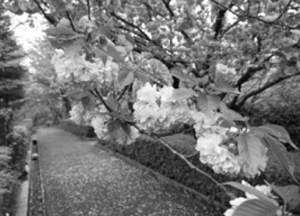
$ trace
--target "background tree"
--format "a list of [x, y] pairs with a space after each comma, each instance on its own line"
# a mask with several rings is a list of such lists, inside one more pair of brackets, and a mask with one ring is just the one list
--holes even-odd
[[9, 102], [12, 102], [23, 98], [24, 95], [22, 79], [23, 79], [26, 73], [26, 69], [20, 64], [23, 55], [12, 36], [12, 32], [10, 29], [10, 20], [8, 16], [4, 14], [6, 11], [2, 4], [0, 7], [0, 27], [1, 25], [0, 32], [0, 101], [2, 105], [6, 107], [9, 106]]
[[19, 115], [23, 117], [28, 117], [33, 118], [35, 122], [40, 118], [44, 118], [43, 122], [50, 119], [57, 123], [60, 119], [69, 117], [69, 112], [71, 108], [71, 102], [70, 98], [66, 94], [67, 90], [67, 86], [60, 85], [55, 74], [53, 66], [50, 61], [55, 51], [50, 45], [47, 40], [43, 39], [38, 42], [35, 47], [34, 47], [28, 52], [28, 56], [31, 62], [30, 65], [34, 71], [34, 72], [30, 74], [30, 84], [26, 88], [26, 103]]

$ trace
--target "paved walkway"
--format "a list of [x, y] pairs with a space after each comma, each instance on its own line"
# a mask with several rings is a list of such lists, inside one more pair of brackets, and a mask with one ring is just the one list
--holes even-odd
[[56, 128], [43, 128], [38, 130], [36, 136], [38, 143], [42, 182], [45, 202], [44, 204], [46, 216], [132, 216], [136, 215], [149, 216], [172, 216], [203, 216], [212, 214], [205, 211], [206, 207], [199, 201], [194, 200], [190, 195], [180, 192], [173, 187], [162, 182], [148, 173], [135, 167], [99, 148], [94, 146], [92, 142], [88, 141], [83, 141], [70, 133]]

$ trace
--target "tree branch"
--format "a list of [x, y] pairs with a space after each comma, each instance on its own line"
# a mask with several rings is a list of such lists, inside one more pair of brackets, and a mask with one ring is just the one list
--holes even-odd
[[[169, 1], [167, 2], [164, 0], [161, 1], [163, 2], [171, 17], [175, 17], [175, 15], [173, 11], [170, 7], [169, 3], [171, 2]], [[191, 40], [187, 33], [183, 30], [180, 31], [181, 33], [187, 41], [191, 41]]]
[[300, 72], [297, 73], [292, 75], [291, 75], [279, 78], [266, 84], [262, 87], [249, 93], [243, 97], [242, 98], [236, 106], [237, 110], [238, 109], [245, 104], [246, 101], [251, 97], [261, 93], [267, 89], [283, 81], [292, 77], [294, 77], [300, 75]]
[[289, 1], [286, 5], [284, 9], [280, 15], [274, 20], [271, 22], [275, 22], [279, 20], [284, 14], [285, 13], [286, 13], [292, 2], [292, 0], [289, 0]]
[[87, 0], [87, 4], [88, 14], [88, 19], [91, 20], [91, 16], [90, 7], [90, 2], [91, 1]]
[[111, 12], [111, 15], [117, 19], [121, 21], [127, 25], [133, 28], [138, 30], [143, 36], [143, 37], [149, 41], [153, 42], [152, 41], [151, 38], [143, 31], [136, 25], [124, 19], [113, 12]]
[[162, 14], [152, 8], [147, 2], [143, 2], [143, 3], [145, 6], [147, 8], [152, 11], [156, 14], [162, 17], [163, 18], [165, 18]]
[[45, 12], [42, 8], [38, 1], [39, 0], [34, 0], [34, 1], [37, 5], [39, 9], [43, 15], [47, 20], [47, 21], [53, 25], [57, 25], [55, 24], [57, 23], [54, 17], [51, 17], [47, 14]]
[[220, 36], [221, 39], [228, 31], [229, 31], [235, 26], [239, 23], [239, 20], [236, 21], [226, 29], [224, 30]]
[[66, 14], [71, 26], [72, 29], [75, 33], [76, 31], [76, 30], [72, 19], [68, 11], [66, 11]]

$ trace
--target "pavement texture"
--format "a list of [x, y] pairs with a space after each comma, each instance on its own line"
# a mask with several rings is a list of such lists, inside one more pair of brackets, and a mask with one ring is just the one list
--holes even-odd
[[95, 146], [92, 141], [84, 141], [70, 133], [56, 128], [40, 128], [35, 136], [37, 138], [38, 144], [40, 171], [42, 185], [44, 216], [60, 216], [64, 215], [81, 216], [137, 216], [141, 215], [146, 216], [200, 216], [213, 215], [200, 200], [196, 199], [190, 194], [181, 192], [177, 189], [165, 182], [161, 181], [153, 175], [133, 165], [132, 165], [108, 152]]

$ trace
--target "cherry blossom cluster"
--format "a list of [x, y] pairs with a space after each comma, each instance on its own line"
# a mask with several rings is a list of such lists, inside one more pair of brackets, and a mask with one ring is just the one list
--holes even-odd
[[137, 97], [136, 101], [133, 106], [134, 108], [134, 117], [136, 121], [137, 125], [140, 129], [152, 133], [150, 132], [158, 133], [162, 131], [169, 130], [173, 126], [179, 123], [187, 123], [190, 119], [190, 110], [186, 102], [182, 101], [177, 101], [172, 98], [174, 88], [169, 86], [165, 86], [158, 90], [158, 86], [147, 83], [137, 91]]

